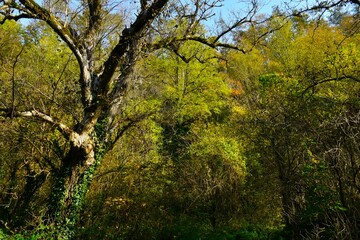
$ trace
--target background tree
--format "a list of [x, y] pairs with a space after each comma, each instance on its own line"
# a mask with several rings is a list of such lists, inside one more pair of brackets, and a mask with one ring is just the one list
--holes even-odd
[[[245, 91], [237, 97], [242, 104], [248, 108], [248, 115], [241, 123], [246, 128], [244, 139], [248, 136], [252, 136], [248, 146], [250, 156], [256, 161], [257, 165], [252, 165], [249, 161], [248, 166], [255, 176], [266, 177], [267, 181], [249, 178], [252, 184], [262, 185], [263, 189], [277, 189], [276, 195], [259, 195], [267, 200], [280, 198], [281, 202], [274, 200], [270, 206], [282, 208], [282, 218], [290, 234], [288, 238], [340, 238], [357, 239], [356, 227], [358, 216], [353, 215], [358, 207], [356, 203], [347, 209], [344, 197], [344, 179], [339, 174], [339, 161], [327, 157], [335, 148], [328, 145], [328, 141], [340, 142], [348, 138], [343, 135], [332, 135], [326, 128], [338, 121], [339, 117], [352, 111], [358, 112], [356, 105], [358, 94], [354, 92], [358, 90], [357, 71], [351, 67], [358, 65], [352, 58], [358, 56], [352, 47], [359, 34], [344, 35], [340, 26], [330, 26], [325, 21], [304, 23], [302, 19], [296, 19], [282, 24], [282, 28], [271, 35], [260, 49], [264, 54], [262, 58], [254, 54], [253, 58], [262, 60], [262, 67], [255, 67], [246, 72], [239, 70], [237, 66], [247, 67], [245, 58], [236, 54], [230, 55], [229, 73], [234, 81], [241, 81], [233, 86], [241, 86]], [[344, 164], [354, 166], [353, 170], [358, 169], [354, 155], [342, 158]], [[345, 58], [344, 49], [350, 48], [354, 53]], [[359, 197], [355, 190], [354, 195], [348, 196], [351, 202]], [[333, 58], [340, 59], [342, 67], [338, 67]], [[347, 109], [350, 104], [352, 110]], [[348, 181], [347, 186], [352, 186]]]

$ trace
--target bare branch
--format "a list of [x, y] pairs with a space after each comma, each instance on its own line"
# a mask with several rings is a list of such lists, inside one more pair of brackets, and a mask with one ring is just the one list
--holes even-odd
[[358, 82], [360, 82], [360, 79], [356, 77], [352, 76], [346, 76], [345, 74], [345, 76], [330, 78], [325, 79], [317, 81], [309, 86], [304, 90], [302, 94], [305, 94], [308, 90], [313, 88], [317, 86], [318, 85], [328, 82], [338, 81], [345, 80], [349, 79]]
[[57, 121], [50, 116], [46, 114], [40, 112], [36, 110], [21, 111], [17, 111], [12, 109], [4, 108], [0, 108], [0, 116], [9, 117], [25, 117], [23, 118], [30, 117], [35, 118], [51, 124], [59, 130], [63, 135], [66, 139], [69, 139], [70, 134], [74, 132], [69, 128], [69, 127], [62, 123], [58, 121]]
[[356, 4], [360, 6], [360, 1], [358, 0], [350, 0], [350, 2], [353, 2], [351, 3]]
[[81, 57], [76, 41], [75, 31], [71, 29], [71, 28], [67, 26], [54, 16], [52, 13], [38, 5], [35, 1], [31, 0], [20, 0], [20, 1], [24, 6], [26, 8], [27, 12], [34, 16], [33, 18], [39, 19], [45, 21], [59, 36], [62, 40], [64, 40], [77, 57], [81, 58]]
[[24, 19], [29, 19], [34, 18], [33, 16], [25, 13], [21, 13], [23, 14], [15, 15], [7, 15], [0, 21], [0, 25], [5, 23], [5, 21], [10, 20], [19, 21], [17, 20]]
[[183, 62], [188, 63], [190, 62], [193, 57], [192, 55], [190, 58], [186, 58], [184, 55], [180, 54], [177, 48], [173, 47], [170, 46], [169, 49], [183, 61]]
[[138, 123], [156, 113], [152, 111], [147, 113], [141, 114], [132, 118], [128, 118], [126, 119], [127, 123], [118, 128], [118, 130], [116, 133], [114, 138], [110, 144], [110, 149], [112, 149], [116, 143], [123, 135], [128, 129], [134, 126]]
[[[221, 32], [212, 36], [207, 36], [201, 33], [197, 35], [196, 28], [202, 20], [206, 20], [207, 18], [212, 16], [211, 13], [211, 9], [218, 6], [215, 5], [222, 2], [216, 0], [212, 1], [205, 0], [202, 4], [200, 0], [195, 0], [195, 8], [191, 14], [186, 14], [186, 6], [182, 6], [180, 10], [179, 17], [177, 25], [167, 33], [160, 29], [153, 29], [160, 35], [161, 39], [153, 43], [149, 43], [147, 47], [151, 51], [163, 48], [167, 48], [174, 51], [174, 46], [178, 46], [180, 42], [191, 41], [195, 41], [212, 48], [225, 48], [240, 51], [244, 53], [247, 52], [246, 50], [235, 43], [230, 41], [231, 42], [222, 41], [224, 37], [238, 28], [248, 24], [252, 24], [254, 25], [261, 24], [271, 19], [271, 17], [260, 21], [254, 20], [258, 9], [257, 3], [253, 0], [251, 8], [244, 17], [240, 18], [233, 23], [224, 27]], [[181, 26], [182, 18], [188, 18], [187, 28], [180, 34], [177, 30], [177, 26]], [[263, 34], [254, 37], [254, 45], [258, 43], [263, 38], [277, 29], [271, 29]], [[178, 52], [173, 52], [177, 55], [185, 62], [189, 60], [184, 58], [184, 56], [180, 56]]]
[[[207, 46], [215, 49], [220, 47], [221, 48], [226, 48], [235, 50], [240, 51], [243, 53], [246, 53], [246, 51], [238, 46], [234, 44], [228, 43], [219, 42], [219, 41], [216, 42], [212, 39], [216, 39], [218, 37], [207, 38], [199, 36], [195, 36], [192, 35], [176, 38], [163, 39], [157, 42], [148, 45], [148, 49], [152, 51], [157, 50], [162, 48], [166, 48], [170, 49], [174, 51], [173, 47], [176, 42], [195, 41], [203, 44]], [[177, 56], [179, 54], [175, 52], [174, 52]]]
[[[320, 11], [323, 15], [322, 11], [327, 11], [331, 9], [347, 2], [349, 2], [346, 0], [339, 0], [337, 1], [325, 1], [317, 2], [315, 3], [311, 6], [306, 7], [306, 8], [293, 11], [292, 16], [300, 16], [304, 13], [311, 12], [318, 12]], [[351, 2], [352, 2], [351, 0], [349, 1]], [[356, 1], [358, 0], [354, 0]]]
[[[190, 37], [186, 37], [178, 39], [177, 41], [185, 41], [189, 40], [199, 42], [212, 48], [217, 48], [219, 47], [232, 49], [240, 51], [244, 53], [246, 53], [247, 52], [243, 49], [235, 45], [228, 43], [224, 43], [215, 41], [210, 38], [209, 39], [197, 36], [188, 36]], [[215, 39], [216, 40], [217, 36]]]
[[97, 41], [95, 41], [95, 35], [99, 30], [102, 24], [102, 19], [101, 15], [102, 11], [102, 7], [101, 0], [88, 0], [87, 3], [88, 3], [89, 13], [89, 26], [85, 34], [84, 38], [88, 48], [92, 49], [93, 48], [94, 48]]
[[227, 34], [232, 31], [236, 28], [246, 23], [251, 23], [253, 18], [257, 12], [257, 4], [254, 2], [253, 2], [251, 10], [248, 12], [246, 16], [242, 18], [237, 21], [232, 25], [228, 27], [219, 34], [218, 35], [214, 41], [215, 42], [219, 41], [221, 38]]

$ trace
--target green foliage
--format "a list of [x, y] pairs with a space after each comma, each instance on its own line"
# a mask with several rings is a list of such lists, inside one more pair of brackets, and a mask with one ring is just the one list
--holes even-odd
[[283, 81], [275, 74], [264, 74], [266, 75], [261, 75], [259, 78], [259, 80], [263, 88], [270, 88], [275, 87], [276, 84], [281, 84]]
[[[64, 164], [71, 148], [60, 132], [45, 124], [15, 119], [0, 119], [0, 190], [0, 204], [0, 223], [19, 231], [12, 234], [0, 230], [0, 239], [248, 239], [296, 239], [300, 236], [309, 239], [356, 239], [360, 205], [358, 171], [360, 164], [359, 135], [359, 90], [360, 35], [351, 28], [355, 20], [344, 17], [336, 26], [323, 22], [313, 23], [304, 18], [296, 18], [285, 22], [276, 16], [258, 29], [252, 27], [236, 34], [233, 41], [239, 41], [239, 46], [251, 47], [252, 51], [246, 54], [230, 50], [222, 52], [194, 41], [178, 44], [174, 42], [166, 48], [147, 53], [145, 58], [139, 57], [128, 85], [129, 90], [123, 97], [116, 116], [110, 119], [101, 113], [91, 136], [95, 146], [95, 163], [87, 168], [82, 165]], [[22, 110], [39, 109], [75, 129], [79, 127], [84, 113], [80, 101], [77, 63], [71, 52], [52, 31], [40, 23], [32, 23], [25, 27], [9, 21], [0, 26], [0, 83], [1, 103]], [[113, 31], [108, 41], [99, 42], [95, 52], [100, 59], [93, 68], [100, 67], [107, 52], [117, 42], [119, 32]], [[174, 37], [182, 36], [189, 19], [183, 18], [179, 22], [170, 20], [167, 24]], [[280, 25], [284, 27], [266, 36], [261, 45], [253, 45], [253, 31], [263, 31]], [[74, 168], [79, 177], [71, 191], [71, 207], [65, 206], [70, 197], [65, 194], [66, 180]], [[50, 208], [55, 208], [56, 226], [43, 225], [51, 188]], [[122, 20], [109, 13], [109, 17], [121, 24]], [[105, 23], [107, 31], [113, 27], [110, 21]], [[200, 25], [196, 30], [201, 34], [206, 34]], [[228, 61], [218, 60], [220, 55]], [[151, 36], [160, 41], [160, 36]]]
[[52, 240], [59, 239], [56, 236], [54, 229], [48, 226], [42, 225], [38, 225], [34, 230], [30, 231], [25, 231], [11, 235], [9, 235], [5, 234], [0, 228], [0, 239], [7, 240], [38, 240], [47, 239]]
[[[244, 111], [247, 114], [240, 117], [239, 124], [242, 127], [243, 137], [241, 138], [246, 147], [247, 165], [246, 183], [244, 188], [244, 198], [247, 205], [242, 213], [247, 221], [254, 223], [260, 223], [259, 219], [265, 220], [261, 224], [279, 224], [279, 220], [286, 223], [287, 238], [304, 235], [311, 240], [319, 235], [325, 239], [342, 236], [342, 238], [356, 238], [357, 234], [352, 231], [355, 222], [346, 217], [349, 214], [353, 216], [354, 212], [348, 208], [350, 201], [353, 209], [358, 209], [358, 204], [353, 205], [353, 199], [359, 199], [358, 194], [350, 193], [353, 187], [345, 187], [344, 183], [352, 185], [346, 176], [351, 173], [340, 166], [348, 166], [348, 159], [344, 155], [355, 157], [352, 160], [358, 165], [357, 149], [352, 143], [354, 135], [347, 133], [345, 135], [329, 127], [336, 122], [345, 122], [359, 117], [345, 117], [346, 112], [358, 112], [358, 95], [353, 91], [358, 91], [359, 85], [356, 76], [360, 74], [353, 69], [359, 66], [351, 57], [357, 58], [358, 47], [354, 50], [354, 42], [358, 42], [358, 33], [350, 37], [342, 35], [341, 29], [333, 26], [331, 27], [324, 22], [314, 26], [312, 23], [302, 23], [296, 27], [290, 22], [286, 23], [285, 27], [268, 37], [266, 48], [258, 47], [263, 57], [257, 57], [258, 63], [253, 67], [257, 72], [251, 72], [252, 66], [246, 65], [247, 56], [230, 54], [229, 73], [232, 80], [232, 87], [245, 90], [245, 91], [238, 93], [239, 105], [247, 109]], [[347, 230], [342, 232], [336, 222], [347, 222]], [[338, 148], [343, 140], [353, 147]], [[342, 151], [348, 152], [342, 156], [345, 158], [334, 156]], [[353, 53], [343, 55], [347, 48]], [[258, 211], [249, 211], [250, 208], [262, 209]], [[350, 127], [353, 131], [358, 131]]]
[[2, 231], [2, 229], [0, 229], [0, 239], [7, 239], [10, 237]]

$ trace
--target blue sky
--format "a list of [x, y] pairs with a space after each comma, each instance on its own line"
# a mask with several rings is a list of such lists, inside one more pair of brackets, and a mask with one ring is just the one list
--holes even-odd
[[[232, 22], [245, 16], [248, 12], [251, 6], [251, 0], [223, 0], [222, 4], [223, 6], [214, 10], [215, 14], [215, 17], [205, 23], [204, 23], [210, 30], [216, 28], [216, 23], [220, 18], [224, 19], [230, 26]], [[257, 14], [262, 14], [269, 15], [273, 12], [273, 7], [278, 6], [282, 9], [285, 9], [287, 5], [293, 8], [298, 8], [302, 7], [303, 8], [307, 5], [315, 4], [316, 0], [256, 0], [258, 4], [259, 8]]]
[[[293, 7], [305, 6], [306, 4], [310, 4], [315, 2], [315, 0], [255, 0], [257, 1], [260, 8], [259, 9], [259, 13], [266, 14], [271, 14], [274, 6], [286, 7], [285, 6], [285, 5], [289, 5]], [[223, 0], [223, 7], [219, 8], [217, 12], [216, 11], [216, 15], [220, 15], [224, 18], [226, 18], [232, 15], [232, 12], [237, 12], [242, 11], [246, 13], [250, 5], [251, 0]]]
[[[214, 9], [215, 16], [208, 21], [203, 23], [211, 30], [216, 28], [216, 22], [221, 18], [230, 24], [240, 18], [244, 17], [249, 11], [252, 5], [250, 0], [223, 0], [222, 5], [224, 6]], [[258, 14], [265, 14], [269, 15], [272, 13], [273, 7], [279, 5], [283, 5], [285, 1], [281, 0], [257, 0], [259, 7]]]
[[[250, 5], [250, 1], [238, 0], [224, 0], [223, 5], [223, 12], [229, 12], [238, 10], [242, 10], [246, 11], [247, 9]], [[260, 0], [259, 2], [258, 0], [260, 7], [261, 5], [260, 11], [263, 13], [271, 13], [272, 11], [272, 7], [276, 5], [279, 5], [285, 2], [281, 0]]]
[[[208, 22], [205, 24], [211, 27], [215, 25], [216, 21], [221, 17], [225, 20], [230, 19], [234, 20], [238, 17], [244, 17], [249, 10], [251, 6], [251, 0], [223, 0], [222, 3], [223, 6], [219, 8], [215, 8], [214, 13], [215, 11], [215, 16]], [[256, 0], [260, 7], [258, 13], [267, 14], [271, 14], [274, 6], [284, 6], [284, 3], [291, 3], [292, 6], [300, 3], [298, 2], [313, 2], [316, 0]], [[134, 10], [135, 12], [136, 5], [129, 5], [130, 1], [132, 3], [139, 1], [137, 0], [123, 0], [124, 7], [134, 8], [133, 11], [126, 11], [131, 14]], [[23, 20], [22, 23], [26, 25], [28, 22], [28, 20]], [[39, 2], [42, 0], [38, 0]], [[187, 1], [189, 0], [184, 0]]]

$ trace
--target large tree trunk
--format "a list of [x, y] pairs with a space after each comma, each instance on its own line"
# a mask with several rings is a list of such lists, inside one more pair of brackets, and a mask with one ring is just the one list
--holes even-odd
[[70, 239], [74, 237], [75, 233], [75, 228], [81, 214], [85, 197], [87, 191], [93, 175], [97, 167], [103, 156], [103, 151], [100, 144], [95, 144], [94, 138], [88, 136], [77, 136], [83, 139], [79, 145], [71, 144], [71, 147], [62, 164], [61, 169], [55, 179], [54, 187], [51, 194], [49, 212], [49, 219], [56, 227], [56, 239]]

